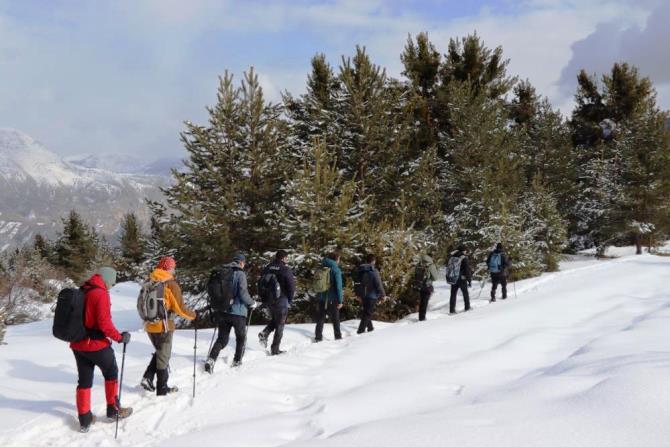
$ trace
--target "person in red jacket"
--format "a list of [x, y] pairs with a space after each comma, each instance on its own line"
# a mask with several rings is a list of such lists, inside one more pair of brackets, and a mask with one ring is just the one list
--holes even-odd
[[71, 343], [70, 347], [73, 351], [77, 366], [78, 374], [78, 384], [76, 394], [76, 402], [81, 432], [87, 432], [96, 419], [91, 410], [91, 392], [95, 366], [99, 367], [105, 380], [105, 390], [107, 406], [107, 417], [113, 420], [117, 417], [124, 418], [132, 414], [132, 408], [121, 408], [118, 399], [118, 368], [110, 340], [126, 344], [131, 340], [128, 332], [119, 333], [111, 320], [111, 303], [109, 291], [116, 282], [116, 271], [110, 267], [103, 267], [81, 286], [85, 293], [84, 326], [89, 330], [89, 337], [83, 340]]

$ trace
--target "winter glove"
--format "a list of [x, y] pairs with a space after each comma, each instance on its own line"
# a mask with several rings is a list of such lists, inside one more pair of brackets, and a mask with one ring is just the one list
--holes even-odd
[[470, 279], [468, 282], [468, 287], [472, 287], [472, 282]]
[[254, 310], [259, 307], [259, 303], [254, 301], [249, 307], [250, 309]]
[[131, 338], [131, 334], [129, 332], [125, 331], [121, 333], [121, 340], [118, 342], [123, 344], [127, 344], [129, 343]]

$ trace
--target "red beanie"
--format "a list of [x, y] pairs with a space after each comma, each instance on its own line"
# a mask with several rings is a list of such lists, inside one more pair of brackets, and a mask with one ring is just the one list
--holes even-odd
[[160, 269], [168, 271], [176, 268], [176, 262], [172, 257], [168, 256], [161, 258], [157, 266], [158, 269]]

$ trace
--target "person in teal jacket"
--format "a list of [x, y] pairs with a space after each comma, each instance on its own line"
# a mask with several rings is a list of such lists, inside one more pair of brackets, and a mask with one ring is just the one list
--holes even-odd
[[323, 327], [326, 319], [326, 315], [330, 316], [334, 332], [334, 337], [337, 341], [342, 338], [340, 326], [340, 310], [343, 306], [343, 281], [342, 272], [339, 266], [340, 258], [340, 253], [336, 250], [323, 259], [321, 263], [322, 266], [330, 268], [330, 289], [326, 292], [318, 293], [317, 298], [315, 341], [320, 342], [323, 338]]

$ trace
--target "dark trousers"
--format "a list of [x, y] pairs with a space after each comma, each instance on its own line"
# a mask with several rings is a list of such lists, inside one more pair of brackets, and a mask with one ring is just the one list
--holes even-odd
[[118, 369], [114, 353], [111, 346], [97, 351], [83, 351], [73, 350], [78, 372], [78, 388], [82, 389], [91, 388], [93, 383], [94, 372], [95, 366], [99, 367], [104, 377], [105, 381], [116, 381], [118, 376]]
[[152, 381], [153, 380], [157, 370], [163, 370], [168, 368], [171, 355], [173, 332], [162, 332], [158, 333], [148, 333], [148, 336], [156, 352], [152, 356], [151, 360], [144, 374], [144, 377]]
[[506, 276], [502, 273], [492, 273], [491, 276], [492, 289], [491, 290], [491, 298], [495, 300], [496, 290], [499, 283], [501, 286], [502, 294], [502, 298], [505, 299], [507, 298], [507, 280]]
[[458, 280], [460, 281], [456, 284], [451, 285], [450, 304], [450, 313], [456, 313], [456, 299], [459, 288], [462, 292], [465, 305], [465, 311], [470, 310], [470, 305], [468, 289], [467, 281], [463, 280]]
[[419, 293], [420, 294], [419, 313], [419, 321], [424, 321], [426, 318], [427, 309], [429, 301], [434, 291], [433, 285], [428, 287], [422, 288]]
[[262, 331], [265, 335], [266, 338], [269, 337], [270, 333], [274, 331], [273, 341], [271, 347], [271, 351], [274, 355], [279, 352], [284, 329], [288, 313], [288, 308], [282, 304], [272, 306], [269, 308], [272, 320]]
[[247, 326], [245, 317], [237, 315], [225, 314], [220, 317], [218, 328], [219, 333], [217, 339], [212, 348], [209, 357], [216, 361], [220, 352], [228, 343], [231, 328], [234, 328], [236, 339], [236, 345], [234, 361], [241, 361], [244, 354], [246, 335], [246, 330]]
[[362, 304], [361, 319], [359, 327], [357, 333], [360, 334], [366, 331], [370, 332], [374, 330], [372, 320], [377, 303], [377, 299], [369, 299], [367, 298], [362, 300]]
[[340, 311], [337, 307], [338, 303], [334, 301], [327, 303], [324, 301], [320, 301], [317, 305], [315, 318], [316, 322], [315, 337], [315, 341], [321, 341], [323, 337], [323, 328], [327, 314], [330, 317], [333, 327], [335, 339], [341, 339], [342, 337], [340, 326]]

